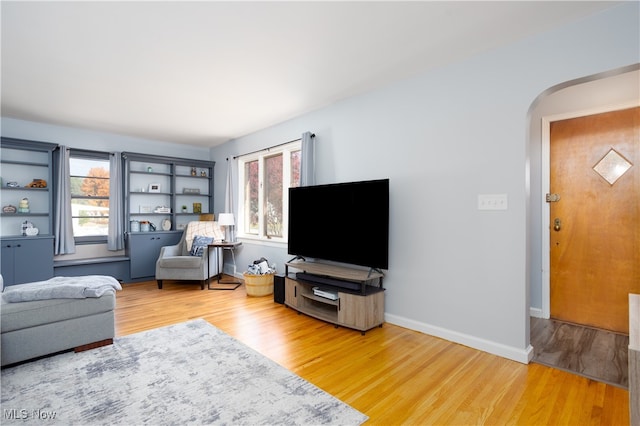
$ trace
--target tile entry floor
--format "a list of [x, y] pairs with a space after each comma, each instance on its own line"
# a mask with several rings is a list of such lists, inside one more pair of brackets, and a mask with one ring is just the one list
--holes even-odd
[[542, 364], [578, 374], [592, 379], [628, 389], [628, 351], [629, 339], [628, 335], [577, 325], [556, 320], [531, 317], [531, 344], [534, 349], [533, 361]]

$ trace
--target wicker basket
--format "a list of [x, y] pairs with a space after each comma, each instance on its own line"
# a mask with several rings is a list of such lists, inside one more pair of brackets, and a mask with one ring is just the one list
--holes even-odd
[[274, 282], [274, 274], [270, 274], [256, 275], [252, 274], [244, 273], [244, 280], [247, 296], [265, 296], [273, 294]]

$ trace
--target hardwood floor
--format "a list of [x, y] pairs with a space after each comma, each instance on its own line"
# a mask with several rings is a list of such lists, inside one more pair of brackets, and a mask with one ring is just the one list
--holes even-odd
[[201, 291], [199, 285], [176, 283], [168, 281], [160, 291], [154, 281], [123, 285], [124, 290], [118, 293], [116, 312], [116, 334], [120, 336], [197, 318], [203, 318], [227, 333], [369, 416], [368, 425], [494, 424], [499, 425], [629, 425], [629, 402], [626, 390], [538, 364], [525, 365], [420, 333], [389, 324], [369, 331], [363, 337], [359, 332], [333, 326], [303, 315], [274, 302], [272, 297], [247, 297], [243, 286], [234, 291]]

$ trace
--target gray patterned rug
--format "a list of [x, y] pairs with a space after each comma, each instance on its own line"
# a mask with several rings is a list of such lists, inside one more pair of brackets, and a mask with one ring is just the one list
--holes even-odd
[[329, 424], [358, 425], [366, 421], [368, 417], [250, 348], [203, 320], [200, 319], [115, 339], [115, 344], [80, 353], [67, 353], [2, 370], [1, 379], [2, 424], [57, 424], [72, 425], [117, 424], [182, 425], [186, 424], [269, 425], [283, 424], [294, 425]]

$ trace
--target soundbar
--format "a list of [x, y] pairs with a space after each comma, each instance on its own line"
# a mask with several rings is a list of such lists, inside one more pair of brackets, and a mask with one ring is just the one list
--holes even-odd
[[361, 289], [361, 284], [350, 281], [342, 280], [330, 277], [323, 276], [301, 272], [296, 273], [296, 278], [300, 280], [312, 283], [322, 284], [352, 290], [357, 291]]

